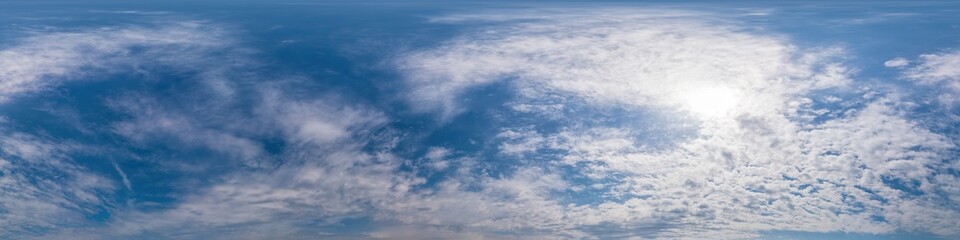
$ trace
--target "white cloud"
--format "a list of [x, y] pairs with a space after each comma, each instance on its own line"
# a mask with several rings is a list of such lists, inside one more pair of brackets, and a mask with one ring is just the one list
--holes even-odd
[[[173, 67], [180, 71], [203, 70], [204, 74], [197, 79], [204, 83], [214, 83], [224, 80], [214, 75], [225, 67], [213, 68], [206, 56], [215, 53], [230, 42], [223, 38], [223, 31], [199, 22], [159, 22], [152, 26], [103, 28], [63, 32], [35, 32], [31, 36], [9, 43], [7, 48], [0, 50], [0, 102], [9, 102], [19, 96], [49, 89], [67, 81], [96, 79], [106, 74], [137, 72], [149, 76], [149, 69], [160, 67]], [[45, 135], [50, 133], [23, 133], [0, 128], [0, 236], [22, 238], [64, 235], [60, 238], [81, 238], [98, 239], [104, 236], [79, 230], [92, 226], [91, 217], [107, 216], [121, 209], [115, 198], [120, 182], [129, 190], [133, 189], [129, 178], [120, 166], [113, 162], [116, 174], [104, 175], [99, 171], [87, 168], [91, 162], [73, 160], [82, 156], [118, 153], [101, 146], [81, 144]], [[174, 117], [152, 121], [142, 120], [138, 126], [128, 125], [125, 130], [121, 123], [118, 131], [132, 137], [136, 135], [178, 130], [171, 126], [192, 121]], [[149, 114], [152, 106], [126, 106]], [[214, 134], [200, 135], [196, 139], [209, 140], [220, 136]], [[84, 134], [91, 134], [92, 128], [83, 128]], [[229, 138], [221, 137], [216, 141], [229, 142]]]
[[[303, 223], [330, 224], [346, 218], [372, 215], [386, 201], [399, 201], [411, 187], [424, 181], [411, 174], [397, 171], [402, 160], [389, 151], [396, 142], [394, 134], [380, 131], [388, 119], [380, 112], [327, 94], [291, 95], [305, 80], [297, 78], [266, 82], [255, 72], [244, 70], [252, 60], [243, 54], [244, 49], [233, 45], [223, 30], [200, 23], [176, 22], [153, 27], [106, 28], [74, 32], [46, 33], [27, 38], [0, 52], [0, 100], [9, 101], [12, 97], [46, 89], [66, 81], [91, 78], [96, 73], [112, 74], [139, 71], [149, 78], [151, 69], [169, 67], [183, 74], [187, 80], [172, 85], [191, 88], [176, 95], [156, 96], [149, 92], [124, 92], [108, 98], [107, 107], [126, 116], [107, 129], [138, 147], [169, 146], [176, 155], [182, 151], [209, 150], [213, 157], [148, 159], [143, 162], [184, 176], [168, 180], [177, 199], [167, 209], [142, 211], [138, 207], [155, 203], [132, 200], [121, 206], [109, 200], [116, 195], [118, 182], [132, 191], [131, 180], [118, 163], [112, 166], [118, 176], [115, 181], [102, 177], [70, 160], [70, 154], [83, 148], [68, 144], [52, 143], [28, 135], [5, 134], [0, 143], [0, 180], [4, 183], [0, 192], [0, 236], [72, 238], [85, 236], [89, 238], [147, 236], [161, 235], [200, 238], [267, 238], [285, 236], [304, 236]], [[85, 217], [106, 210], [111, 218], [105, 222], [96, 222], [97, 232], [84, 231]], [[262, 139], [280, 139], [284, 148], [271, 153], [262, 144]], [[240, 225], [255, 225], [238, 231]], [[229, 53], [221, 52], [231, 45]]]
[[885, 67], [899, 68], [907, 66], [910, 62], [906, 59], [897, 57], [899, 58], [897, 58], [891, 59], [883, 63]]
[[[905, 219], [930, 218], [959, 213], [936, 205], [943, 199], [919, 199], [884, 182], [891, 179], [920, 183], [917, 190], [934, 197], [944, 184], [929, 182], [928, 178], [943, 170], [936, 166], [943, 153], [955, 147], [942, 136], [924, 129], [914, 122], [907, 120], [894, 102], [881, 99], [847, 116], [812, 125], [790, 121], [781, 115], [758, 116], [742, 115], [733, 123], [703, 130], [704, 134], [669, 151], [651, 151], [635, 140], [630, 129], [590, 128], [569, 130], [547, 135], [535, 133], [513, 134], [511, 129], [504, 132], [513, 141], [521, 141], [525, 138], [535, 139], [539, 144], [532, 145], [524, 151], [548, 150], [565, 152], [559, 161], [570, 166], [581, 166], [580, 173], [598, 182], [614, 180], [613, 188], [599, 194], [618, 200], [579, 205], [566, 205], [556, 200], [555, 195], [541, 193], [548, 203], [539, 206], [520, 200], [509, 201], [525, 211], [544, 211], [546, 215], [565, 220], [543, 225], [550, 231], [561, 231], [605, 223], [624, 228], [661, 225], [662, 231], [647, 236], [679, 238], [717, 237], [730, 238], [750, 237], [754, 231], [783, 230], [824, 232], [842, 231], [874, 233], [889, 233], [898, 229], [925, 231], [950, 236], [957, 235], [951, 222], [936, 224]], [[538, 221], [518, 217], [517, 222], [542, 221], [545, 215], [538, 215]], [[885, 221], [873, 220], [877, 216], [886, 217]], [[472, 201], [501, 201], [496, 198]]]
[[86, 225], [86, 216], [105, 210], [101, 207], [113, 204], [111, 199], [105, 196], [116, 189], [114, 182], [74, 163], [69, 156], [83, 153], [83, 148], [74, 143], [66, 142], [58, 142], [25, 133], [13, 132], [3, 128], [0, 132], [0, 185], [0, 236], [29, 236], [66, 227], [78, 227]]
[[434, 147], [429, 149], [425, 156], [428, 161], [428, 165], [432, 168], [436, 170], [443, 170], [447, 169], [450, 165], [450, 161], [447, 159], [451, 153], [449, 149], [444, 148], [440, 147]]
[[200, 147], [210, 149], [228, 155], [231, 159], [252, 167], [260, 167], [266, 159], [263, 148], [260, 143], [237, 133], [222, 130], [213, 122], [205, 122], [194, 116], [169, 109], [147, 96], [138, 96], [112, 101], [113, 108], [132, 115], [132, 120], [115, 123], [113, 129], [116, 134], [126, 137], [136, 143], [144, 145], [159, 143], [165, 143], [170, 139], [176, 139], [172, 145], [179, 147]]
[[[139, 236], [157, 231], [170, 235], [200, 237], [217, 232], [227, 231], [236, 234], [253, 234], [256, 232], [230, 229], [249, 224], [259, 225], [270, 222], [272, 226], [296, 230], [293, 235], [302, 234], [297, 226], [305, 222], [316, 222], [321, 225], [334, 223], [346, 218], [375, 214], [377, 207], [385, 202], [400, 201], [411, 187], [424, 181], [410, 174], [397, 171], [403, 161], [389, 152], [391, 141], [371, 134], [386, 122], [382, 114], [361, 106], [353, 106], [330, 99], [319, 101], [310, 101], [287, 99], [268, 89], [270, 96], [261, 99], [265, 102], [258, 106], [251, 125], [244, 126], [282, 134], [288, 148], [277, 157], [283, 158], [283, 164], [273, 168], [254, 170], [234, 170], [222, 176], [222, 180], [207, 186], [193, 186], [199, 188], [183, 198], [171, 209], [157, 212], [130, 212], [120, 216], [112, 231], [120, 236]], [[366, 152], [361, 149], [369, 143], [382, 141], [386, 141], [373, 147], [381, 151]], [[217, 142], [192, 142], [195, 146], [215, 146]], [[214, 238], [228, 238], [223, 236], [207, 236]]]
[[460, 112], [455, 99], [473, 87], [505, 81], [521, 89], [518, 93], [535, 99], [545, 92], [568, 92], [594, 103], [623, 104], [638, 106], [684, 106], [686, 101], [680, 97], [699, 88], [728, 88], [737, 90], [746, 99], [738, 105], [739, 111], [776, 111], [762, 102], [815, 89], [844, 85], [848, 81], [843, 74], [849, 70], [825, 59], [838, 56], [839, 49], [830, 48], [812, 52], [808, 50], [801, 51], [778, 37], [755, 34], [731, 24], [721, 24], [724, 20], [712, 15], [681, 12], [612, 11], [594, 15], [590, 11], [580, 14], [541, 15], [538, 21], [504, 26], [461, 37], [435, 49], [413, 53], [397, 62], [408, 78], [411, 89], [411, 104], [421, 110], [439, 110], [448, 118]]
[[930, 84], [945, 81], [955, 81], [960, 78], [960, 67], [956, 67], [960, 64], [960, 52], [947, 52], [949, 53], [933, 54], [925, 54], [920, 56], [918, 62], [917, 66], [909, 70], [906, 75], [907, 77], [921, 81], [921, 83]]
[[[189, 66], [193, 65], [185, 61], [207, 54], [212, 47], [227, 43], [220, 37], [222, 31], [197, 22], [172, 22], [156, 27], [103, 28], [89, 31], [73, 32], [38, 33], [34, 36], [19, 40], [10, 47], [0, 51], [0, 102], [6, 102], [16, 95], [45, 90], [64, 81], [91, 78], [93, 73], [104, 73], [122, 70], [136, 70], [143, 64], [154, 64], [163, 63]], [[142, 52], [134, 48], [143, 48]]]
[[[937, 198], [916, 197], [910, 190], [932, 195], [942, 187], [928, 179], [945, 170], [936, 163], [955, 145], [906, 117], [909, 104], [900, 105], [898, 98], [864, 90], [861, 100], [826, 97], [826, 103], [848, 106], [837, 109], [814, 109], [808, 94], [825, 89], [856, 94], [847, 85], [854, 70], [841, 65], [843, 49], [801, 49], [790, 44], [785, 38], [749, 31], [714, 15], [685, 12], [654, 14], [613, 10], [604, 13], [537, 12], [511, 25], [512, 15], [445, 17], [442, 22], [498, 20], [496, 27], [468, 34], [435, 48], [413, 53], [397, 61], [411, 88], [410, 104], [422, 111], [436, 111], [446, 120], [463, 111], [458, 99], [473, 89], [503, 81], [516, 93], [510, 103], [519, 115], [533, 113], [528, 105], [540, 104], [546, 97], [555, 101], [547, 104], [586, 104], [600, 109], [614, 105], [636, 110], [661, 109], [668, 114], [699, 116], [698, 135], [667, 148], [650, 149], [636, 135], [637, 129], [568, 122], [555, 132], [539, 132], [523, 125], [500, 132], [500, 150], [504, 155], [524, 158], [526, 153], [551, 152], [558, 157], [548, 164], [572, 167], [589, 182], [561, 180], [541, 189], [524, 189], [531, 197], [494, 197], [499, 185], [484, 180], [479, 193], [452, 191], [438, 192], [427, 205], [456, 210], [459, 206], [439, 204], [440, 199], [457, 199], [479, 207], [480, 212], [461, 212], [461, 218], [454, 220], [436, 216], [441, 210], [422, 211], [437, 225], [449, 224], [497, 231], [527, 229], [581, 236], [601, 233], [584, 230], [606, 224], [641, 236], [676, 238], [743, 238], [768, 230], [885, 233], [901, 230], [917, 230], [955, 236], [951, 223], [916, 222], [908, 219], [956, 214], [958, 210], [936, 207]], [[571, 189], [603, 189], [600, 200], [583, 204], [569, 204], [561, 200], [553, 185]], [[717, 89], [730, 89], [730, 100], [722, 114], [713, 114], [714, 100], [683, 97]], [[929, 57], [921, 65], [945, 65], [943, 57]], [[904, 189], [889, 182], [918, 183], [917, 189]], [[503, 208], [522, 212], [506, 217], [496, 215]], [[864, 107], [851, 107], [850, 101], [866, 101]], [[645, 233], [634, 231], [646, 226], [659, 229]], [[520, 172], [497, 181], [524, 177]], [[551, 169], [543, 169], [538, 176], [550, 176]], [[553, 98], [558, 94], [575, 98]]]
[[924, 54], [919, 56], [915, 66], [904, 70], [903, 76], [907, 79], [915, 82], [918, 84], [926, 86], [934, 86], [946, 90], [939, 93], [939, 101], [946, 104], [953, 105], [960, 100], [960, 51], [947, 52], [934, 54]]
[[118, 174], [121, 176], [122, 182], [128, 191], [133, 191], [132, 186], [132, 184], [126, 174], [120, 167], [116, 162], [113, 162], [113, 165]]

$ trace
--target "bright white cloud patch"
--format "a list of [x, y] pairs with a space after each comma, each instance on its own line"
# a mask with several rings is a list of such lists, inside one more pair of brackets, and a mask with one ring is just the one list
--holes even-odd
[[917, 61], [918, 65], [907, 72], [906, 76], [912, 79], [915, 79], [925, 84], [929, 84], [947, 81], [956, 81], [960, 80], [960, 52], [945, 52], [947, 53], [933, 54], [927, 54], [921, 55]]
[[710, 15], [681, 12], [667, 15], [632, 11], [609, 11], [578, 14], [562, 13], [549, 16], [542, 20], [495, 28], [458, 38], [439, 48], [411, 54], [398, 63], [410, 79], [413, 105], [424, 110], [440, 110], [448, 117], [461, 111], [453, 99], [473, 87], [505, 81], [524, 89], [517, 92], [534, 99], [544, 92], [568, 92], [594, 103], [645, 106], [691, 107], [690, 95], [707, 88], [729, 89], [741, 96], [735, 112], [757, 111], [776, 112], [779, 106], [763, 103], [814, 89], [843, 85], [847, 81], [843, 74], [846, 69], [827, 60], [839, 50], [801, 51], [779, 38], [752, 33], [735, 25], [713, 23], [725, 21]]
[[682, 94], [684, 108], [696, 114], [706, 117], [713, 117], [725, 114], [734, 109], [738, 103], [740, 97], [737, 91], [727, 87], [702, 87], [695, 89], [689, 90]]
[[[667, 14], [615, 10], [583, 13], [539, 13], [510, 25], [511, 18], [501, 15], [474, 15], [440, 18], [439, 22], [499, 20], [497, 27], [462, 36], [439, 47], [409, 54], [398, 62], [411, 87], [410, 103], [419, 109], [439, 111], [444, 119], [463, 111], [457, 99], [477, 87], [504, 82], [516, 93], [511, 104], [518, 113], [537, 112], [533, 106], [557, 94], [570, 96], [547, 104], [583, 103], [600, 108], [606, 106], [624, 106], [635, 109], [679, 109], [667, 113], [702, 115], [698, 136], [667, 149], [651, 150], [634, 134], [635, 129], [592, 126], [575, 121], [555, 132], [539, 132], [521, 128], [509, 128], [498, 135], [509, 140], [498, 148], [506, 155], [523, 157], [528, 152], [554, 153], [557, 158], [545, 160], [571, 167], [590, 181], [561, 181], [540, 187], [533, 183], [520, 195], [483, 195], [501, 192], [490, 182], [481, 186], [491, 192], [472, 193], [456, 197], [467, 202], [497, 202], [525, 212], [507, 217], [495, 215], [498, 208], [471, 214], [475, 221], [442, 221], [432, 215], [436, 225], [452, 224], [490, 230], [533, 229], [570, 236], [605, 234], [584, 229], [604, 225], [639, 235], [665, 237], [744, 237], [765, 230], [829, 231], [888, 233], [899, 229], [930, 231], [952, 236], [959, 234], [954, 223], [917, 222], [910, 219], [958, 214], [957, 210], [937, 207], [939, 188], [928, 179], [945, 170], [936, 164], [954, 144], [906, 118], [905, 108], [896, 98], [877, 97], [875, 93], [862, 93], [866, 107], [834, 110], [816, 109], [808, 95], [823, 89], [848, 92], [850, 70], [834, 60], [843, 58], [842, 48], [800, 49], [781, 37], [746, 30], [713, 15], [682, 12]], [[575, 205], [556, 198], [558, 184], [573, 189], [598, 189], [602, 200]], [[921, 66], [949, 66], [947, 58], [928, 56]], [[455, 206], [431, 205], [433, 214], [458, 211]], [[945, 78], [949, 75], [948, 69], [929, 73]], [[644, 233], [645, 226], [660, 226], [659, 230]], [[548, 168], [537, 174], [550, 177]], [[844, 100], [832, 96], [831, 104]]]

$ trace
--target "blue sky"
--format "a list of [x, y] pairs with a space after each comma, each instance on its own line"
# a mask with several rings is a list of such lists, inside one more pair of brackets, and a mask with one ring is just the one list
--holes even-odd
[[180, 3], [99, 1], [47, 2], [1, 1], [0, 16], [0, 239], [706, 239], [960, 239], [960, 176], [958, 148], [960, 107], [960, 5], [949, 2], [828, 3], [694, 2], [441, 2], [209, 1]]

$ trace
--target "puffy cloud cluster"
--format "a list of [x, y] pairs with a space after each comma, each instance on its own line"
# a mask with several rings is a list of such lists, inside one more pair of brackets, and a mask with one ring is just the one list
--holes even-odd
[[734, 96], [745, 99], [738, 107], [752, 111], [775, 112], [780, 105], [762, 103], [813, 90], [844, 85], [849, 80], [844, 77], [849, 70], [827, 59], [839, 56], [837, 48], [801, 51], [779, 37], [758, 34], [731, 24], [722, 24], [725, 20], [713, 15], [682, 12], [672, 14], [618, 10], [596, 12], [551, 14], [534, 21], [494, 27], [458, 38], [440, 47], [412, 54], [400, 60], [399, 64], [410, 80], [413, 105], [423, 110], [440, 110], [448, 117], [459, 112], [455, 99], [470, 88], [506, 81], [518, 88], [517, 93], [535, 99], [552, 92], [571, 93], [590, 103], [690, 108], [685, 95], [722, 88], [735, 89]]
[[[888, 233], [902, 228], [957, 236], [955, 224], [915, 220], [960, 214], [956, 209], [941, 206], [941, 194], [953, 188], [934, 178], [954, 179], [940, 163], [954, 146], [951, 141], [907, 117], [911, 106], [895, 96], [849, 87], [851, 70], [836, 61], [844, 59], [842, 48], [798, 49], [784, 38], [751, 31], [713, 15], [682, 12], [671, 14], [611, 10], [606, 12], [535, 14], [536, 18], [511, 19], [501, 15], [441, 18], [437, 21], [496, 21], [496, 26], [457, 38], [439, 47], [412, 54], [397, 62], [407, 75], [412, 94], [408, 100], [421, 110], [440, 112], [446, 119], [464, 111], [456, 99], [481, 86], [504, 83], [515, 93], [509, 104], [520, 114], [541, 113], [563, 119], [563, 108], [586, 105], [599, 110], [619, 107], [635, 111], [661, 110], [679, 116], [694, 115], [698, 135], [666, 148], [648, 148], [641, 131], [630, 126], [594, 124], [588, 121], [561, 121], [560, 130], [532, 130], [523, 123], [503, 130], [500, 151], [506, 156], [528, 157], [554, 168], [573, 168], [559, 185], [604, 196], [586, 204], [572, 204], [551, 188], [539, 190], [547, 205], [514, 197], [510, 204], [532, 204], [523, 211], [539, 206], [549, 217], [526, 218], [521, 221], [492, 217], [514, 229], [574, 230], [580, 234], [602, 234], [606, 231], [589, 231], [589, 227], [605, 226], [627, 231], [659, 226], [643, 235], [666, 237], [745, 236], [767, 230]], [[927, 57], [923, 66], [946, 65], [941, 57]], [[509, 225], [555, 218], [554, 224]], [[729, 108], [721, 114], [700, 110], [703, 106]], [[601, 111], [579, 111], [602, 117]], [[822, 95], [830, 91], [845, 97]], [[942, 79], [950, 73], [937, 70]], [[580, 175], [588, 180], [570, 180]], [[567, 120], [587, 117], [566, 116]], [[708, 94], [723, 91], [731, 94]]]

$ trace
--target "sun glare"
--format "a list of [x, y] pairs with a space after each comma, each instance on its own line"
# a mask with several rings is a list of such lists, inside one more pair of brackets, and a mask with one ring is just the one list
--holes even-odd
[[738, 104], [738, 93], [736, 90], [726, 87], [703, 87], [705, 88], [695, 89], [685, 94], [682, 99], [686, 110], [698, 115], [705, 117], [717, 117], [729, 114], [732, 109]]

